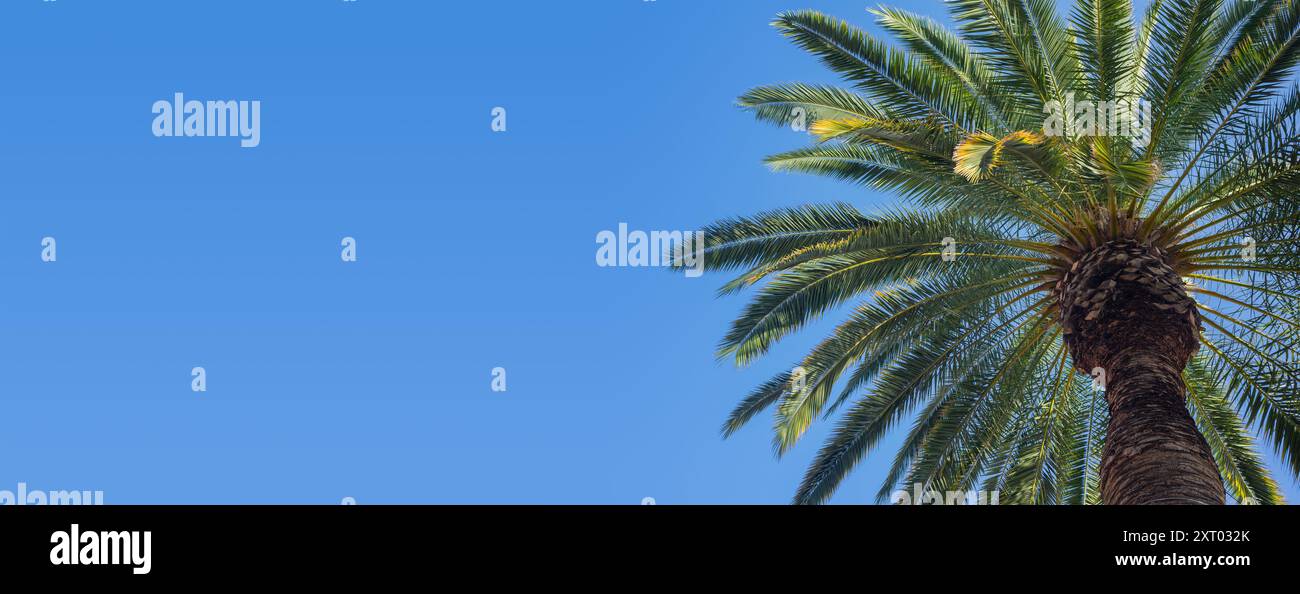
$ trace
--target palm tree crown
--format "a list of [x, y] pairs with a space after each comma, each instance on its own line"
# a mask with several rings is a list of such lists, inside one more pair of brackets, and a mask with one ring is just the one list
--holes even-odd
[[870, 11], [901, 48], [814, 10], [782, 13], [773, 25], [845, 79], [846, 87], [783, 83], [749, 90], [739, 103], [765, 122], [806, 127], [816, 143], [766, 159], [772, 169], [829, 176], [898, 194], [907, 204], [867, 215], [847, 204], [802, 206], [721, 221], [705, 227], [707, 269], [740, 271], [720, 292], [755, 291], [724, 337], [718, 353], [743, 365], [758, 359], [782, 338], [843, 305], [852, 308], [846, 319], [807, 355], [745, 397], [723, 426], [728, 436], [764, 410], [774, 409], [777, 454], [793, 446], [819, 416], [837, 423], [798, 487], [795, 503], [822, 503], [889, 430], [911, 419], [877, 499], [885, 501], [900, 484], [930, 489], [999, 491], [1001, 503], [1140, 503], [1236, 501], [1277, 504], [1280, 491], [1256, 452], [1251, 434], [1263, 434], [1293, 474], [1300, 473], [1300, 384], [1296, 350], [1300, 264], [1297, 260], [1300, 92], [1289, 79], [1300, 55], [1300, 3], [1287, 0], [1157, 0], [1136, 20], [1129, 0], [1080, 0], [1062, 17], [1051, 0], [949, 0], [957, 33], [924, 16], [884, 7]]

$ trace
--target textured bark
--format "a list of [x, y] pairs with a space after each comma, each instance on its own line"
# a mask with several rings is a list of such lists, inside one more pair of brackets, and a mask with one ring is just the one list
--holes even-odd
[[1185, 389], [1181, 373], [1184, 362], [1167, 353], [1155, 351], [1148, 346], [1117, 352], [1111, 365], [1106, 393], [1110, 411], [1110, 420], [1100, 466], [1100, 488], [1102, 501], [1107, 504], [1223, 504], [1225, 495], [1222, 482], [1209, 447], [1188, 413], [1185, 404]]
[[1207, 444], [1186, 410], [1182, 371], [1198, 346], [1200, 316], [1167, 254], [1157, 247], [1130, 239], [1116, 239], [1083, 253], [1055, 287], [1065, 341], [1077, 368], [1103, 381], [1111, 417], [1100, 466], [1101, 497], [1105, 504], [1223, 504], [1225, 495], [1217, 467]]

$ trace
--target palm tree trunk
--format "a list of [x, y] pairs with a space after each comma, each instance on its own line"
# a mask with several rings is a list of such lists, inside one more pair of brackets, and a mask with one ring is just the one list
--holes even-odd
[[1223, 485], [1210, 449], [1189, 415], [1185, 404], [1186, 388], [1183, 382], [1180, 356], [1149, 345], [1132, 347], [1116, 354], [1107, 378], [1106, 393], [1110, 411], [1110, 420], [1100, 465], [1100, 485], [1102, 501], [1106, 504], [1223, 504], [1225, 499]]
[[1105, 243], [1083, 254], [1056, 285], [1063, 335], [1079, 370], [1102, 378], [1111, 415], [1099, 470], [1101, 498], [1104, 504], [1224, 504], [1225, 494], [1215, 459], [1186, 408], [1183, 370], [1199, 345], [1200, 317], [1195, 303], [1186, 292], [1184, 282], [1161, 247], [1125, 237]]

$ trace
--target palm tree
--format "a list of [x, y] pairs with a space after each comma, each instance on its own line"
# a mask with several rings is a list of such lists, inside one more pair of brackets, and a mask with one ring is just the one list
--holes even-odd
[[848, 317], [809, 353], [744, 398], [722, 428], [729, 436], [762, 411], [774, 407], [777, 455], [791, 449], [817, 417], [839, 419], [796, 490], [795, 503], [825, 503], [857, 463], [898, 423], [912, 419], [877, 498], [885, 502], [900, 484], [942, 491], [998, 491], [1001, 503], [1223, 504], [1226, 493], [1244, 503], [1279, 503], [1279, 489], [1254, 448], [1254, 434], [1266, 438], [1293, 475], [1300, 473], [1300, 370], [1297, 363], [1300, 223], [1300, 91], [1289, 78], [1300, 56], [1300, 3], [1292, 0], [1155, 0], [1139, 23], [1128, 0], [1079, 0], [1066, 18], [1056, 14], [1053, 0], [949, 0], [956, 33], [921, 15], [886, 7], [870, 11], [901, 48], [816, 11], [782, 13], [773, 25], [843, 78], [849, 87], [786, 83], [754, 88], [738, 101], [761, 120], [784, 126], [805, 122], [816, 143], [766, 159], [773, 170], [819, 174], [896, 193], [908, 203], [867, 215], [847, 204], [800, 206], [717, 222], [705, 228], [707, 269], [742, 271], [719, 292], [756, 291], [719, 346], [719, 356], [746, 366], [807, 323], [838, 310]]

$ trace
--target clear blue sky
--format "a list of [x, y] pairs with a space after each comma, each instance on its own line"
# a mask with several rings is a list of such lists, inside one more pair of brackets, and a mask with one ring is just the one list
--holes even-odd
[[[0, 164], [0, 276], [0, 489], [100, 489], [109, 503], [336, 503], [349, 496], [361, 503], [640, 503], [786, 503], [826, 430], [822, 424], [785, 460], [774, 460], [764, 419], [725, 443], [717, 428], [739, 398], [810, 348], [824, 324], [785, 343], [762, 362], [742, 371], [713, 359], [713, 347], [744, 300], [713, 297], [722, 277], [689, 279], [648, 268], [600, 268], [594, 264], [595, 234], [624, 222], [634, 229], [694, 229], [717, 218], [808, 202], [851, 201], [866, 211], [891, 199], [841, 183], [767, 172], [760, 157], [807, 142], [801, 135], [758, 124], [734, 106], [735, 96], [758, 83], [834, 80], [767, 25], [781, 9], [814, 7], [869, 25], [862, 0], [592, 0], [584, 2], [251, 1], [216, 2], [8, 0], [0, 8]], [[261, 100], [261, 146], [243, 150], [234, 139], [153, 137], [151, 104], [177, 92], [195, 99]], [[839, 492], [838, 503], [870, 502], [896, 441], [890, 439]], [[358, 262], [339, 260], [343, 236], [357, 238]], [[490, 110], [506, 107], [508, 132], [492, 133]], [[40, 240], [57, 238], [58, 261], [40, 261]], [[207, 369], [207, 392], [190, 391], [193, 366]], [[508, 391], [491, 391], [491, 369], [507, 368]], [[942, 15], [939, 2], [906, 3], [919, 11]], [[1279, 476], [1295, 501], [1294, 482]]]

